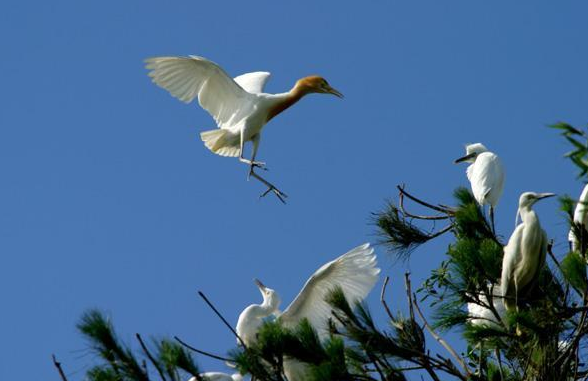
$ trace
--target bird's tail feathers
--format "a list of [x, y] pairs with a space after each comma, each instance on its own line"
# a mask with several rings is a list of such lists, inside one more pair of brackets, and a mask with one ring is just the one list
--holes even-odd
[[229, 131], [225, 129], [215, 129], [213, 130], [205, 131], [200, 134], [200, 136], [206, 147], [216, 154], [223, 156], [235, 157], [240, 155], [240, 149], [237, 143], [237, 145], [228, 138]]

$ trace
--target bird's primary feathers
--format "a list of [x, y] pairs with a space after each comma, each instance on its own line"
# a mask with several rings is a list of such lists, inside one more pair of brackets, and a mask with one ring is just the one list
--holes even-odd
[[[370, 245], [366, 243], [351, 250], [338, 258], [323, 265], [309, 278], [298, 295], [283, 313], [279, 314], [278, 310], [280, 302], [280, 298], [275, 291], [264, 286], [260, 281], [256, 281], [264, 300], [261, 305], [250, 305], [239, 316], [236, 332], [246, 345], [252, 345], [257, 339], [256, 334], [264, 319], [274, 313], [285, 327], [292, 328], [296, 327], [304, 318], [316, 329], [320, 338], [324, 339], [328, 336], [327, 325], [328, 320], [332, 315], [332, 308], [325, 300], [330, 291], [338, 287], [342, 290], [348, 301], [352, 305], [363, 300], [374, 286], [377, 280], [380, 269], [376, 267], [376, 257]], [[286, 357], [283, 361], [284, 373], [289, 381], [302, 381], [308, 379], [307, 366], [299, 361]]]
[[537, 214], [530, 208], [534, 203], [543, 198], [554, 196], [550, 193], [541, 193], [525, 192], [520, 196], [518, 213], [520, 214], [522, 222], [516, 227], [504, 249], [504, 254], [502, 266], [501, 285], [504, 304], [507, 309], [511, 310], [515, 308], [519, 299], [527, 294], [534, 285], [544, 265], [547, 248], [547, 237], [545, 232], [541, 227]]
[[325, 300], [329, 292], [337, 287], [341, 288], [348, 301], [352, 305], [364, 299], [374, 286], [377, 280], [380, 269], [376, 267], [376, 258], [370, 245], [366, 243], [353, 249], [345, 254], [319, 268], [308, 280], [298, 295], [279, 317], [284, 326], [293, 328], [305, 317], [317, 331], [322, 338], [326, 337], [327, 333], [326, 326], [327, 320], [331, 315], [332, 308]]
[[353, 249], [334, 260], [323, 265], [309, 278], [293, 302], [280, 315], [279, 306], [281, 301], [277, 293], [256, 280], [263, 298], [263, 304], [253, 304], [244, 309], [239, 317], [236, 331], [246, 344], [255, 342], [257, 331], [263, 322], [264, 318], [273, 314], [279, 318], [284, 326], [293, 328], [305, 317], [323, 338], [327, 335], [326, 327], [332, 308], [325, 300], [328, 293], [339, 286], [352, 306], [355, 302], [363, 300], [376, 283], [380, 269], [376, 267], [376, 256], [368, 243]]
[[[245, 162], [251, 164], [255, 158], [261, 130], [268, 121], [309, 93], [326, 93], [342, 96], [338, 91], [329, 86], [323, 78], [316, 76], [307, 77], [298, 81], [291, 91], [278, 94], [269, 94], [264, 92], [264, 88], [270, 76], [269, 72], [256, 72], [244, 74], [232, 79], [219, 65], [202, 57], [190, 56], [188, 57], [154, 57], [146, 60], [146, 68], [150, 70], [149, 75], [156, 84], [170, 92], [170, 94], [182, 101], [188, 103], [197, 98], [199, 103], [215, 120], [219, 129], [202, 132], [201, 137], [205, 145], [213, 152], [222, 156], [239, 156]], [[243, 144], [247, 141], [254, 141], [252, 160], [243, 159]]]

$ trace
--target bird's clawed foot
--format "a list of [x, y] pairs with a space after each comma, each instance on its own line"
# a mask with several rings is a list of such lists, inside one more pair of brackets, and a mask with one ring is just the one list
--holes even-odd
[[282, 203], [286, 204], [285, 200], [288, 196], [284, 193], [274, 186], [270, 184], [267, 190], [258, 197], [261, 198], [266, 196], [269, 192], [273, 192], [276, 196]]
[[263, 170], [268, 170], [265, 162], [251, 160], [243, 158], [240, 158], [239, 160], [244, 163], [248, 164], [250, 167], [251, 172], [255, 167], [259, 168]]
[[288, 196], [277, 188], [272, 184], [254, 172], [254, 166], [251, 166], [248, 178], [252, 176], [253, 177], [261, 182], [269, 188], [266, 191], [260, 195], [260, 198], [264, 197], [271, 192], [273, 192], [276, 196], [282, 203], [286, 204], [285, 200]]

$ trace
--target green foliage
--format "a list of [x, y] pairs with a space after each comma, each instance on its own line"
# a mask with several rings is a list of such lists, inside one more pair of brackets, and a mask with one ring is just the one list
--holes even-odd
[[[124, 345], [120, 343], [109, 321], [97, 310], [90, 310], [83, 315], [77, 329], [90, 341], [93, 348], [108, 364], [113, 372], [119, 376], [121, 380], [149, 381], [149, 379], [130, 349]], [[99, 376], [105, 376], [105, 373]]]
[[111, 368], [106, 368], [101, 366], [97, 366], [92, 368], [88, 371], [86, 376], [89, 381], [120, 381], [121, 379], [120, 375]]
[[160, 367], [167, 375], [170, 380], [178, 381], [182, 379], [178, 370], [181, 370], [192, 376], [197, 377], [200, 373], [196, 364], [191, 356], [186, 349], [174, 341], [165, 339], [160, 341], [156, 341], [156, 345], [158, 356], [157, 360]]
[[[585, 257], [588, 247], [588, 231], [572, 221], [575, 201], [567, 197], [560, 198], [560, 204], [569, 225], [581, 242], [579, 252], [562, 253], [560, 262], [550, 248], [549, 265], [544, 267], [535, 283], [518, 299], [516, 310], [501, 314], [498, 307], [502, 306], [499, 286], [504, 244], [494, 233], [483, 211], [467, 188], [459, 188], [454, 192], [455, 206], [449, 207], [425, 203], [406, 193], [406, 197], [432, 210], [435, 216], [414, 216], [405, 211], [401, 200], [398, 207], [391, 203], [373, 217], [381, 244], [405, 261], [415, 249], [445, 232], [451, 232], [453, 237], [437, 267], [413, 295], [407, 282], [408, 313], [392, 313], [386, 304], [387, 325], [380, 329], [366, 305], [351, 305], [339, 287], [332, 290], [326, 298], [333, 311], [328, 338], [319, 336], [307, 319], [292, 329], [283, 327], [279, 319], [265, 322], [259, 329], [256, 342], [230, 351], [230, 357], [242, 374], [248, 374], [257, 381], [284, 381], [284, 362], [294, 359], [306, 365], [306, 381], [371, 381], [416, 379], [425, 374], [434, 381], [453, 379], [464, 381], [580, 380], [588, 378], [588, 365], [585, 361], [588, 331], [588, 280]], [[91, 310], [83, 315], [78, 327], [102, 362], [87, 371], [89, 381], [183, 381], [189, 374], [200, 380], [198, 367], [188, 351], [171, 340], [154, 341], [154, 357], [144, 348], [141, 361], [117, 337], [109, 320], [96, 310]], [[588, 173], [588, 134], [564, 122], [550, 126], [558, 129], [572, 148], [566, 155], [585, 177]], [[448, 330], [460, 332], [468, 345], [465, 353], [457, 353], [440, 335]], [[428, 346], [425, 329], [447, 350], [436, 353]], [[442, 219], [450, 224], [437, 232], [418, 226]], [[419, 305], [424, 300], [431, 309], [422, 316]], [[568, 338], [568, 344], [560, 346], [559, 338]], [[416, 321], [415, 310], [422, 320]]]
[[[588, 137], [585, 132], [566, 123], [559, 122], [550, 126], [561, 131], [562, 136], [572, 145], [573, 149], [565, 154], [580, 171], [578, 177], [584, 177], [588, 172], [588, 146], [584, 140]], [[582, 138], [582, 141], [578, 140]]]
[[495, 239], [494, 234], [492, 233], [490, 225], [486, 219], [481, 209], [470, 190], [461, 186], [454, 191], [454, 196], [458, 202], [458, 206], [454, 216], [455, 220], [455, 224], [454, 226], [457, 238], [488, 239]]
[[426, 242], [430, 239], [429, 235], [414, 225], [401, 214], [396, 206], [392, 203], [388, 202], [384, 210], [374, 214], [375, 225], [378, 227], [378, 235], [380, 238], [380, 243], [403, 259], [407, 259], [412, 251], [413, 251], [420, 245]]
[[564, 259], [561, 264], [561, 268], [565, 279], [574, 287], [579, 290], [588, 290], [588, 283], [586, 269], [586, 263], [583, 257], [579, 253], [571, 251]]

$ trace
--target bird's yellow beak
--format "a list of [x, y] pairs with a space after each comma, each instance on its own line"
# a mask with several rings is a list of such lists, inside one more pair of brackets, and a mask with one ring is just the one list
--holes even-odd
[[336, 96], [340, 98], [344, 98], [343, 94], [337, 90], [331, 87], [332, 86], [329, 86], [325, 87], [325, 92]]
[[475, 152], [457, 159], [454, 162], [454, 164], [458, 164], [459, 163], [467, 160], [472, 158], [476, 156], [476, 154]]

